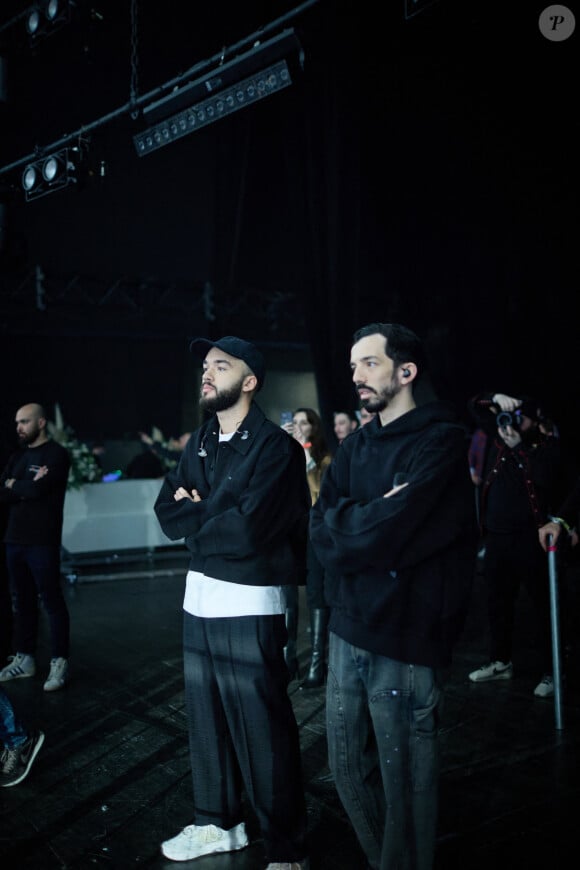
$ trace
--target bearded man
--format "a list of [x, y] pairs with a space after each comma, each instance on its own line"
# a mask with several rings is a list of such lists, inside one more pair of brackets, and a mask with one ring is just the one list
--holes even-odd
[[164, 856], [175, 861], [188, 861], [209, 854], [239, 850], [248, 845], [242, 801], [243, 790], [259, 822], [267, 868], [306, 869], [306, 819], [298, 730], [287, 689], [291, 677], [283, 653], [287, 641], [285, 587], [304, 582], [307, 524], [311, 501], [301, 444], [268, 419], [253, 399], [265, 380], [265, 366], [261, 352], [251, 343], [231, 335], [215, 341], [195, 339], [189, 349], [203, 360], [200, 406], [213, 416], [189, 437], [177, 468], [167, 475], [154, 507], [163, 532], [172, 540], [183, 538], [191, 556], [184, 595], [183, 656], [193, 788], [192, 823], [160, 847]]
[[57, 691], [67, 682], [70, 639], [70, 619], [61, 584], [60, 561], [64, 505], [70, 462], [69, 451], [48, 436], [46, 412], [39, 403], [23, 405], [16, 413], [16, 432], [21, 449], [11, 456], [0, 478], [0, 500], [7, 504], [9, 513], [4, 539], [6, 550], [6, 561], [14, 605], [13, 622], [13, 647], [16, 651], [11, 662], [0, 671], [0, 682], [35, 676], [36, 671], [36, 655], [40, 600], [49, 619], [51, 654], [50, 670], [44, 685], [44, 691]]
[[438, 718], [441, 696], [439, 669], [448, 665], [467, 612], [475, 564], [477, 535], [474, 502], [466, 455], [466, 431], [452, 405], [436, 400], [418, 406], [413, 389], [426, 367], [422, 345], [415, 333], [400, 324], [373, 323], [355, 332], [350, 355], [352, 378], [361, 404], [376, 416], [343, 441], [322, 481], [319, 499], [311, 509], [310, 536], [315, 550], [326, 571], [331, 609], [326, 707], [329, 762], [337, 790], [372, 870], [432, 870], [436, 838], [438, 769]]

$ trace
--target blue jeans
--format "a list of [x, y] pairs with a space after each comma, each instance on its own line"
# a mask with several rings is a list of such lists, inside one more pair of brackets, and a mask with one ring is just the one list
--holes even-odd
[[15, 652], [32, 655], [36, 653], [38, 629], [38, 599], [40, 598], [49, 620], [51, 648], [51, 657], [69, 658], [69, 615], [62, 589], [60, 570], [60, 548], [53, 546], [28, 546], [6, 543], [7, 568], [9, 572], [13, 604], [14, 638], [13, 647]]
[[0, 743], [7, 749], [12, 750], [22, 745], [27, 740], [29, 735], [27, 730], [15, 714], [11, 701], [5, 691], [0, 686]]
[[435, 671], [431, 668], [402, 663], [353, 646], [331, 632], [329, 647], [329, 665], [327, 685], [327, 735], [330, 766], [340, 798], [372, 870], [431, 870], [434, 858], [436, 833], [439, 761], [438, 752], [438, 710], [441, 697]]

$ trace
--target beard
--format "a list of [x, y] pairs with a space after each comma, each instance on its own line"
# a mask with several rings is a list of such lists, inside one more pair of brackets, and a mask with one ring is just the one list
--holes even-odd
[[213, 413], [227, 410], [235, 405], [241, 396], [243, 383], [245, 376], [242, 376], [237, 383], [226, 389], [219, 391], [216, 389], [215, 393], [209, 396], [200, 396], [199, 404], [202, 410]]
[[26, 446], [34, 442], [39, 437], [40, 433], [40, 427], [36, 426], [33, 430], [29, 431], [28, 434], [24, 433], [18, 435], [18, 441], [20, 446]]
[[393, 376], [389, 385], [388, 385], [373, 396], [361, 400], [361, 406], [372, 413], [379, 413], [388, 407], [389, 403], [401, 392], [401, 387]]

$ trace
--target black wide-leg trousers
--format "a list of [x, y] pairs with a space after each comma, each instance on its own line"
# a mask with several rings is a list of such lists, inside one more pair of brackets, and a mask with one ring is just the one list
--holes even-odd
[[242, 796], [244, 791], [257, 817], [264, 841], [267, 862], [297, 862], [305, 856], [306, 813], [302, 777], [298, 727], [287, 691], [289, 676], [283, 652], [287, 636], [284, 615], [201, 618], [184, 613], [184, 672], [194, 799], [194, 823], [198, 825], [214, 824], [227, 830], [243, 821]]

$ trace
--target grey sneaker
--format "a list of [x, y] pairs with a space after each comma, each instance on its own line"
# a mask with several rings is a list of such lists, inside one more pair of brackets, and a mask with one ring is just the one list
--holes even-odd
[[499, 661], [495, 661], [481, 667], [469, 674], [469, 679], [474, 682], [479, 682], [497, 680], [504, 680], [511, 679], [513, 675], [513, 666], [511, 662], [507, 663]]
[[65, 658], [59, 657], [51, 659], [49, 674], [44, 684], [44, 691], [55, 691], [65, 686], [68, 674], [68, 662]]
[[248, 845], [248, 838], [245, 831], [245, 824], [241, 823], [229, 830], [224, 830], [212, 824], [204, 826], [188, 825], [175, 837], [161, 844], [161, 851], [164, 856], [175, 861], [187, 861], [195, 859], [201, 856], [221, 852], [228, 852], [243, 849]]
[[4, 749], [0, 759], [0, 786], [5, 787], [13, 786], [19, 783], [27, 776], [34, 761], [44, 741], [44, 734], [41, 730], [32, 733], [25, 743], [14, 749]]
[[544, 698], [554, 696], [554, 683], [552, 675], [544, 675], [542, 679], [539, 683], [534, 690], [534, 694], [536, 697], [540, 697]]
[[309, 870], [310, 866], [309, 859], [305, 858], [300, 860], [299, 862], [274, 862], [268, 864], [266, 870]]
[[34, 676], [36, 670], [35, 661], [32, 655], [17, 652], [11, 659], [10, 663], [3, 668], [0, 672], [0, 682], [10, 681], [9, 680]]

